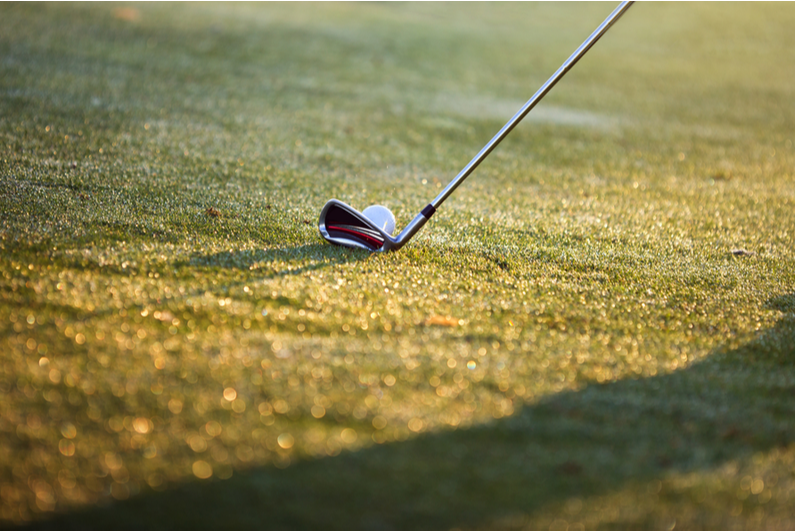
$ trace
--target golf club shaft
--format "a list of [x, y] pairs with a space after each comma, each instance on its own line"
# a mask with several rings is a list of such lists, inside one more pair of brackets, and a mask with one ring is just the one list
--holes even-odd
[[431, 215], [449, 196], [478, 166], [491, 152], [535, 106], [596, 42], [627, 10], [635, 2], [631, 1], [623, 1], [590, 36], [562, 65], [531, 98], [492, 139], [461, 171], [429, 205], [434, 209], [428, 211]]

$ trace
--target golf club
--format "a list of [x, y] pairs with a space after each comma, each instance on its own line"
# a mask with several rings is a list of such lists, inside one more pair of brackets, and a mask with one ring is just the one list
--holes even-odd
[[[321, 236], [331, 243], [344, 246], [360, 248], [379, 252], [399, 249], [415, 235], [448, 197], [535, 106], [596, 42], [629, 8], [634, 2], [626, 1], [621, 3], [544, 84], [533, 96], [502, 128], [442, 191], [439, 195], [418, 214], [396, 237], [391, 236], [394, 226], [394, 216], [383, 206], [375, 205], [361, 212], [336, 199], [329, 200], [321, 212], [318, 225]], [[374, 215], [365, 215], [370, 210]]]

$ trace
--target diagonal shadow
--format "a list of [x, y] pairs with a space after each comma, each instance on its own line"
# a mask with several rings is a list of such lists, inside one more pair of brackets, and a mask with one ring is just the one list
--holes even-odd
[[510, 515], [530, 515], [565, 500], [605, 494], [630, 484], [648, 482], [674, 472], [706, 471], [795, 441], [795, 339], [794, 296], [788, 295], [769, 300], [768, 305], [786, 312], [774, 327], [734, 350], [720, 349], [703, 361], [673, 373], [606, 384], [591, 384], [580, 390], [554, 395], [526, 407], [513, 417], [467, 429], [429, 433], [404, 442], [385, 444], [331, 458], [304, 461], [282, 471], [265, 465], [224, 481], [186, 484], [168, 492], [143, 495], [125, 502], [66, 515], [30, 527], [37, 529], [366, 529], [370, 530], [417, 529], [440, 530], [492, 522]]
[[783, 312], [787, 312], [791, 313], [795, 312], [795, 294], [788, 294], [775, 297], [767, 301], [766, 308], [773, 309]]
[[[213, 267], [243, 270], [261, 269], [268, 276], [274, 277], [288, 275], [296, 275], [330, 266], [364, 260], [371, 256], [371, 252], [321, 243], [264, 250], [254, 250], [226, 251], [207, 255], [195, 254], [189, 259], [188, 264], [192, 267]], [[298, 261], [307, 262], [307, 265], [297, 267], [289, 263]], [[275, 265], [284, 262], [284, 266]]]

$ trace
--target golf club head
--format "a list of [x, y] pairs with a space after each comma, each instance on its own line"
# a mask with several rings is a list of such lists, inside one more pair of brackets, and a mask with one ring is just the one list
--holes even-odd
[[364, 249], [373, 252], [387, 251], [395, 247], [396, 242], [392, 236], [383, 230], [360, 212], [348, 205], [336, 199], [331, 199], [325, 205], [320, 215], [318, 227], [322, 237], [331, 243], [338, 245]]

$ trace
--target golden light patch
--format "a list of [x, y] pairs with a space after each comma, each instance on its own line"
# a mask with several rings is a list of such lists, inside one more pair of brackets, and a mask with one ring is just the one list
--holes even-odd
[[119, 7], [114, 10], [113, 15], [115, 19], [124, 20], [130, 22], [137, 22], [140, 18], [140, 11], [134, 8], [130, 7]]
[[194, 475], [198, 478], [202, 479], [206, 479], [212, 476], [213, 471], [211, 465], [205, 461], [201, 460], [193, 462], [192, 469]]
[[425, 326], [438, 326], [453, 327], [457, 326], [461, 324], [459, 320], [448, 316], [434, 315], [425, 320]]
[[294, 444], [294, 438], [291, 434], [287, 433], [282, 433], [277, 439], [278, 444], [281, 448], [286, 449], [292, 448]]

